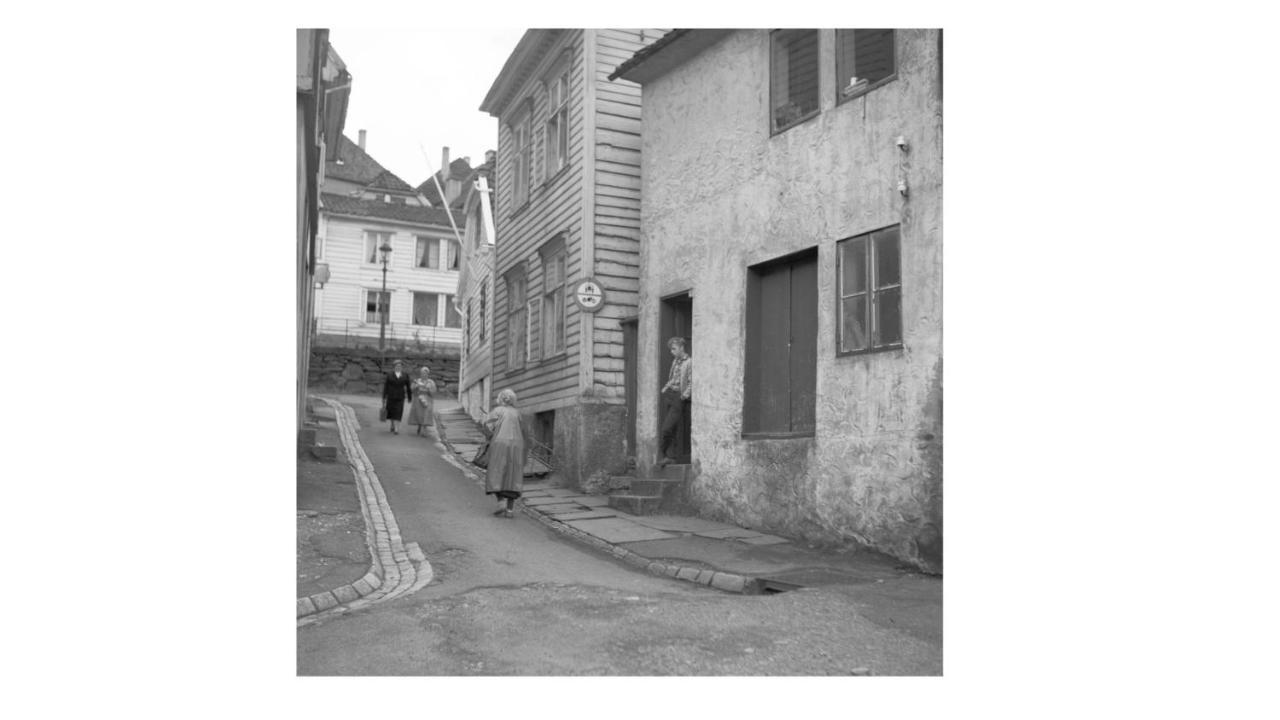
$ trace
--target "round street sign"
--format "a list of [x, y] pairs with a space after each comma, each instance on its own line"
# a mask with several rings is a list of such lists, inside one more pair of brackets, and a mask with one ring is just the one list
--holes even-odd
[[605, 299], [604, 288], [593, 278], [587, 278], [580, 281], [574, 286], [573, 295], [576, 304], [583, 310], [589, 312], [596, 312], [604, 305]]

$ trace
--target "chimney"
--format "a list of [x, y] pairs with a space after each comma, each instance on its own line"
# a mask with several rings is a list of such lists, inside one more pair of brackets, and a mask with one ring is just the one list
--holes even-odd
[[361, 150], [364, 150], [366, 146], [366, 129], [360, 129], [358, 133], [358, 145]]
[[485, 153], [485, 163], [496, 163], [496, 151], [492, 150], [487, 150]]
[[440, 172], [443, 174], [447, 174], [450, 160], [449, 157], [449, 146], [442, 146], [442, 156], [440, 168]]

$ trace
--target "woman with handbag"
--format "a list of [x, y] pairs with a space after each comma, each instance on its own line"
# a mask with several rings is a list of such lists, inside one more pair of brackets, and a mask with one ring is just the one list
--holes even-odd
[[430, 369], [424, 365], [419, 372], [419, 376], [413, 380], [413, 389], [414, 398], [412, 402], [407, 423], [417, 426], [417, 435], [423, 435], [424, 426], [431, 426], [433, 422], [433, 396], [437, 389], [435, 384], [430, 378]]
[[393, 372], [386, 375], [383, 387], [383, 407], [384, 419], [390, 421], [390, 432], [398, 435], [397, 424], [402, 420], [405, 400], [412, 400], [412, 393], [411, 382], [407, 374], [403, 372], [403, 363], [397, 359], [393, 364]]
[[498, 404], [484, 424], [490, 431], [490, 436], [485, 490], [486, 494], [496, 496], [498, 504], [493, 516], [513, 517], [514, 502], [521, 496], [523, 488], [523, 469], [527, 458], [528, 444], [526, 440], [526, 431], [519, 412], [515, 407], [516, 396], [513, 390], [505, 389], [498, 394]]

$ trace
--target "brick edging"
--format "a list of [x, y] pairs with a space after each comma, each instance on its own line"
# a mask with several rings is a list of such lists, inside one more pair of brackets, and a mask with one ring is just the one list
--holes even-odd
[[352, 470], [358, 492], [371, 562], [369, 571], [360, 579], [333, 589], [296, 599], [296, 617], [299, 625], [311, 622], [327, 611], [341, 613], [413, 592], [429, 583], [435, 573], [416, 543], [403, 543], [396, 520], [370, 460], [360, 444], [356, 430], [360, 426], [351, 408], [329, 398], [319, 397], [333, 408], [347, 461]]

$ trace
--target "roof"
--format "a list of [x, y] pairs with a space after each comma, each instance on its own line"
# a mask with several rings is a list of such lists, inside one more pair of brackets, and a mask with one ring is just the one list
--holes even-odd
[[619, 77], [633, 82], [642, 83], [655, 79], [675, 67], [693, 57], [733, 31], [729, 29], [677, 29], [668, 33], [655, 42], [642, 48], [629, 59], [617, 67], [608, 77], [611, 81]]
[[373, 179], [367, 186], [374, 189], [384, 189], [409, 193], [413, 193], [414, 189], [398, 177], [389, 171], [384, 170]]
[[[451, 227], [448, 213], [444, 209], [392, 203], [328, 193], [323, 193], [321, 198], [326, 212], [344, 215], [375, 218], [384, 220], [436, 225], [446, 228]], [[455, 213], [453, 217], [454, 222], [461, 228], [465, 219]]]
[[[447, 179], [457, 180], [465, 183], [474, 176], [475, 171], [465, 159], [459, 158], [450, 162], [448, 175], [441, 177], [441, 185]], [[417, 187], [416, 192], [424, 196], [434, 206], [438, 207], [442, 204], [440, 194], [433, 179], [429, 177]], [[466, 193], [462, 193], [449, 204], [453, 207], [462, 207], [462, 196]]]
[[531, 29], [526, 31], [510, 55], [485, 97], [479, 109], [495, 117], [501, 117], [511, 101], [532, 75], [539, 63], [565, 30], [561, 29]]
[[325, 161], [325, 177], [349, 182], [380, 190], [388, 190], [392, 192], [413, 193], [414, 189], [400, 178], [382, 166], [357, 144], [344, 134], [332, 159]]

